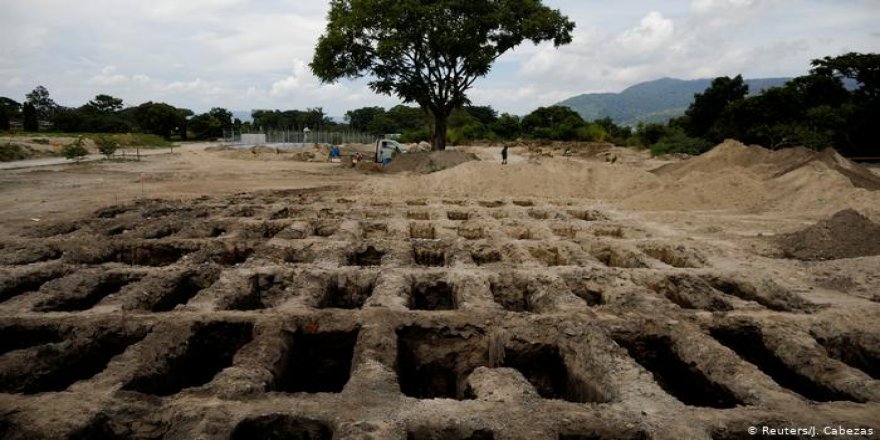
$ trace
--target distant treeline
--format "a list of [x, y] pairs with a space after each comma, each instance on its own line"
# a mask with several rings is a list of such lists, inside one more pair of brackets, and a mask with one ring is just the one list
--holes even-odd
[[[609, 118], [586, 122], [575, 110], [560, 106], [542, 107], [522, 117], [498, 112], [490, 106], [466, 105], [454, 111], [448, 119], [448, 142], [453, 145], [476, 140], [504, 141], [523, 138], [532, 139], [611, 142], [618, 145], [650, 147], [655, 154], [678, 152], [698, 154], [728, 137], [773, 148], [797, 146], [819, 149], [831, 146], [847, 156], [880, 156], [873, 129], [880, 117], [880, 54], [850, 54], [813, 60], [810, 74], [792, 79], [783, 86], [768, 89], [758, 95], [748, 96], [748, 87], [741, 76], [716, 78], [703, 93], [698, 94], [684, 115], [665, 124], [641, 124], [635, 127], [620, 126]], [[365, 107], [348, 111], [342, 124], [326, 116], [320, 107], [303, 110], [253, 110], [253, 122], [241, 122], [223, 107], [199, 114], [164, 103], [147, 102], [134, 107], [124, 107], [121, 99], [101, 94], [79, 108], [60, 107], [52, 100], [44, 87], [40, 86], [27, 95], [24, 104], [0, 96], [0, 131], [19, 126], [25, 131], [36, 131], [42, 128], [65, 132], [140, 132], [160, 135], [167, 139], [216, 139], [234, 131], [254, 132], [272, 130], [352, 130], [378, 135], [397, 133], [405, 143], [430, 140], [433, 119], [420, 108], [401, 105], [389, 108]], [[844, 78], [856, 83], [856, 88], [844, 88]]]
[[[880, 117], [880, 54], [849, 53], [845, 55], [812, 60], [810, 74], [791, 79], [783, 86], [768, 89], [757, 95], [748, 96], [748, 87], [741, 76], [716, 78], [703, 93], [695, 95], [695, 100], [683, 116], [672, 120], [665, 124], [650, 124], [641, 128], [655, 153], [678, 152], [698, 154], [726, 138], [733, 138], [748, 144], [758, 144], [773, 149], [797, 146], [819, 149], [833, 147], [846, 156], [880, 156], [875, 129]], [[844, 78], [856, 83], [856, 88], [847, 89], [844, 85]]]

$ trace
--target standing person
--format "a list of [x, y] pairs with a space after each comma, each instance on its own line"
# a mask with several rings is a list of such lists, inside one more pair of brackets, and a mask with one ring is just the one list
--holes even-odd
[[505, 143], [501, 152], [502, 160], [502, 165], [507, 164], [508, 158], [508, 147]]

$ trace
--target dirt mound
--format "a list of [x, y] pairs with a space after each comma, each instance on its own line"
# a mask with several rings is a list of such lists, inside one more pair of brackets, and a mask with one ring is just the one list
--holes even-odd
[[660, 210], [699, 209], [733, 209], [755, 211], [797, 212], [812, 211], [817, 214], [828, 215], [847, 208], [856, 208], [869, 215], [876, 215], [876, 207], [880, 201], [880, 178], [867, 169], [844, 158], [831, 149], [818, 152], [802, 148], [795, 148], [773, 151], [757, 146], [746, 146], [736, 141], [728, 140], [704, 154], [681, 162], [669, 163], [650, 171], [664, 183], [655, 189], [635, 195], [623, 202], [624, 206], [641, 209]]
[[745, 168], [763, 177], [773, 179], [781, 177], [806, 167], [823, 166], [829, 170], [838, 172], [849, 180], [853, 186], [873, 191], [880, 190], [880, 178], [865, 168], [841, 156], [834, 150], [829, 148], [819, 152], [800, 147], [780, 150], [770, 150], [757, 146], [747, 146], [735, 140], [727, 140], [708, 152], [687, 161], [665, 165], [651, 171], [658, 175], [680, 178], [693, 172], [716, 173], [735, 167]]
[[875, 223], [857, 211], [848, 209], [837, 212], [830, 218], [799, 231], [782, 235], [776, 239], [786, 257], [804, 260], [825, 260], [880, 255], [880, 224]]
[[389, 180], [369, 182], [370, 192], [385, 194], [406, 194], [412, 196], [428, 196], [441, 192], [453, 196], [468, 196], [476, 194], [494, 197], [544, 197], [548, 195], [560, 197], [593, 198], [607, 200], [614, 200], [643, 192], [655, 187], [659, 181], [658, 177], [646, 171], [615, 166], [604, 162], [591, 162], [576, 160], [569, 161], [563, 158], [549, 158], [540, 163], [521, 162], [503, 166], [499, 162], [473, 161], [462, 164], [454, 168], [430, 174], [413, 176], [403, 187], [399, 181]]
[[410, 172], [426, 174], [451, 168], [466, 162], [479, 160], [477, 156], [471, 153], [467, 153], [453, 150], [429, 152], [419, 152], [404, 154], [395, 157], [392, 161], [384, 170], [390, 173]]

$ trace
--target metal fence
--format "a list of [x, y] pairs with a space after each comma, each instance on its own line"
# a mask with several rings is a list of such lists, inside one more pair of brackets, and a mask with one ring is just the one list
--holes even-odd
[[365, 143], [369, 144], [374, 142], [375, 136], [362, 132], [342, 130], [340, 131], [315, 131], [283, 130], [249, 131], [242, 132], [235, 130], [224, 130], [223, 141], [234, 144], [243, 144], [242, 134], [265, 134], [265, 143], [270, 144], [321, 144], [336, 145], [354, 143]]

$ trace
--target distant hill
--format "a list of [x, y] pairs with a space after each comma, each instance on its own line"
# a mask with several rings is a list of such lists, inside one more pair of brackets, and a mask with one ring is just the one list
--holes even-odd
[[[583, 94], [561, 101], [558, 105], [570, 107], [576, 111], [586, 120], [593, 120], [610, 116], [617, 124], [634, 125], [639, 122], [665, 122], [674, 117], [681, 116], [693, 100], [694, 94], [703, 92], [711, 83], [711, 79], [684, 80], [671, 78], [662, 78], [655, 80], [636, 84], [618, 93], [599, 93]], [[783, 84], [792, 78], [763, 78], [759, 79], [746, 79], [751, 94], [756, 94], [768, 88], [785, 85]]]

